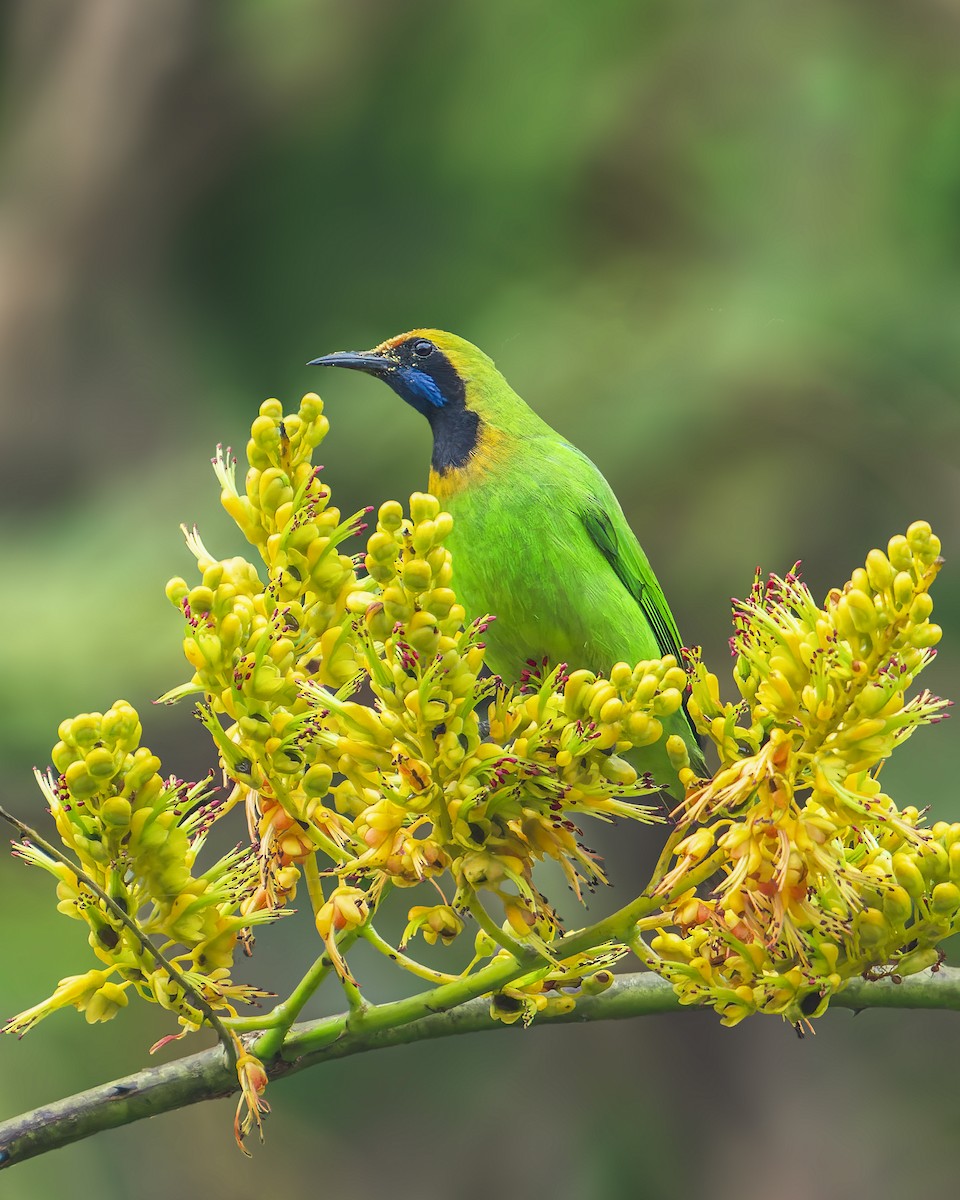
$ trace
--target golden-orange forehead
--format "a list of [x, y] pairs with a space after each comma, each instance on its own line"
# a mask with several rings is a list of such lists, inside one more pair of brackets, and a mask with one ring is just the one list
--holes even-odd
[[389, 353], [402, 344], [412, 339], [423, 338], [434, 343], [463, 377], [473, 374], [475, 369], [482, 364], [493, 365], [487, 356], [475, 346], [458, 335], [434, 328], [417, 328], [388, 339], [375, 348], [374, 353]]
[[400, 345], [411, 339], [420, 337], [429, 340], [442, 347], [443, 332], [441, 330], [417, 328], [395, 336], [383, 342], [374, 349], [373, 353], [382, 353], [396, 348]]

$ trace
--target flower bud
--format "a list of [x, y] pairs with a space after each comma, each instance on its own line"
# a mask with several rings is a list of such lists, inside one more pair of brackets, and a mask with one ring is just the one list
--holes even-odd
[[954, 915], [960, 908], [960, 890], [954, 882], [943, 882], [937, 884], [933, 889], [931, 897], [931, 906], [934, 912], [944, 915]]
[[405, 563], [401, 571], [401, 577], [404, 587], [415, 594], [423, 592], [430, 588], [433, 576], [429, 565], [424, 559], [412, 559]]
[[932, 531], [928, 522], [919, 520], [912, 523], [908, 528], [906, 534], [906, 541], [913, 552], [919, 554], [925, 549], [931, 538]]
[[895, 925], [899, 926], [904, 924], [911, 917], [913, 910], [913, 905], [909, 894], [903, 886], [895, 885], [884, 893], [882, 902], [884, 915]]
[[857, 913], [854, 923], [854, 930], [862, 946], [868, 949], [882, 944], [888, 940], [892, 932], [889, 922], [882, 912], [874, 908], [866, 908]]
[[103, 801], [99, 810], [101, 819], [105, 825], [117, 828], [123, 828], [129, 825], [132, 812], [130, 801], [120, 796], [115, 796]]
[[410, 514], [412, 522], [416, 525], [425, 521], [430, 521], [437, 517], [440, 510], [439, 501], [429, 493], [415, 492], [410, 496]]
[[926, 883], [915, 858], [903, 852], [899, 852], [893, 855], [892, 865], [897, 881], [907, 892], [914, 901], [922, 897], [926, 889]]
[[[896, 535], [888, 541], [887, 552], [892, 567], [899, 572], [908, 572], [912, 566], [912, 555], [907, 539], [902, 535]], [[895, 592], [897, 587], [897, 581], [895, 581]]]
[[167, 597], [175, 607], [179, 608], [186, 597], [188, 593], [189, 589], [186, 581], [179, 577], [173, 577], [167, 584], [165, 590]]
[[675, 734], [668, 737], [666, 743], [666, 750], [672, 768], [677, 771], [689, 766], [689, 751], [685, 742], [681, 736]]
[[871, 587], [878, 592], [885, 592], [891, 585], [894, 578], [894, 570], [887, 556], [878, 549], [872, 549], [866, 557], [866, 570]]

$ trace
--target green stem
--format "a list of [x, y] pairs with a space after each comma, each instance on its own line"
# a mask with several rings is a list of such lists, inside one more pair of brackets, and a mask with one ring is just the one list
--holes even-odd
[[341, 977], [340, 981], [349, 1007], [351, 1028], [359, 1020], [363, 1019], [363, 1014], [371, 1008], [369, 1002], [365, 1000], [357, 984], [348, 978]]
[[[274, 1007], [267, 1019], [263, 1020], [252, 1028], [267, 1030], [258, 1041], [251, 1052], [266, 1062], [280, 1053], [284, 1038], [306, 1004], [333, 968], [333, 963], [328, 953], [324, 952], [316, 960], [287, 999]], [[345, 931], [337, 940], [337, 947], [343, 954], [363, 931], [364, 925]], [[390, 891], [390, 885], [388, 881], [382, 888], [367, 919], [372, 920], [377, 908]], [[367, 1002], [361, 998], [354, 1011], [366, 1011]], [[348, 991], [348, 1002], [354, 1004]], [[348, 981], [342, 981], [346, 990]]]
[[627, 943], [635, 926], [652, 914], [659, 914], [660, 909], [688, 889], [696, 887], [714, 874], [723, 858], [722, 852], [717, 851], [691, 870], [666, 894], [658, 896], [651, 894], [653, 884], [634, 900], [604, 919], [582, 930], [575, 931], [554, 942], [550, 947], [551, 954], [561, 960], [596, 948], [606, 942]]
[[[470, 1001], [497, 991], [544, 964], [542, 950], [518, 944], [506, 959], [498, 958], [472, 975], [447, 983], [415, 996], [375, 1006], [363, 1014], [363, 1030], [373, 1031], [406, 1024], [434, 1013], [446, 1012]], [[660, 900], [645, 894], [610, 916], [584, 929], [570, 933], [556, 940], [547, 947], [551, 959], [560, 960], [591, 950], [609, 941], [625, 941], [635, 922], [660, 907]], [[341, 1038], [347, 1030], [348, 1015], [340, 1015], [317, 1022], [305, 1034], [287, 1039], [283, 1045], [283, 1057], [288, 1060], [321, 1048]], [[694, 886], [699, 872], [706, 878], [716, 867], [707, 859], [696, 871], [691, 871], [683, 887]], [[266, 1036], [272, 1050], [277, 1030], [272, 1030]]]
[[409, 972], [427, 981], [439, 984], [457, 981], [461, 976], [451, 974], [430, 968], [412, 959], [391, 945], [368, 923], [361, 929], [361, 936], [373, 946], [377, 951], [393, 961]]
[[345, 852], [343, 847], [324, 834], [311, 823], [304, 832], [306, 837], [335, 863], [343, 864], [349, 857]]
[[304, 859], [304, 877], [314, 916], [318, 914], [326, 899], [324, 894], [315, 852]]
[[668, 870], [674, 849], [686, 832], [679, 822], [671, 832], [662, 850], [650, 880], [647, 886], [647, 891], [654, 891]]
[[523, 955], [526, 949], [522, 944], [505, 932], [503, 928], [496, 923], [486, 910], [477, 892], [471, 888], [464, 887], [463, 894], [467, 908], [482, 930], [499, 946], [518, 959]]
[[[332, 969], [333, 964], [328, 953], [324, 952], [318, 957], [287, 999], [274, 1007], [259, 1027], [267, 1029], [250, 1050], [257, 1057], [267, 1062], [276, 1057], [280, 1050], [285, 1037], [305, 1005]], [[337, 944], [344, 950], [356, 937], [356, 931], [351, 931]]]
[[281, 1023], [282, 1015], [278, 1011], [279, 1006], [276, 1006], [267, 1014], [223, 1018], [224, 1025], [234, 1033], [244, 1033], [265, 1032]]
[[[536, 948], [516, 944], [507, 959], [498, 958], [476, 973], [444, 983], [432, 990], [406, 999], [374, 1006], [363, 1011], [362, 1023], [363, 1030], [376, 1030], [417, 1020], [431, 1013], [447, 1011], [477, 997], [496, 991], [543, 965], [543, 953]], [[257, 1056], [268, 1060], [280, 1053], [288, 1060], [323, 1047], [342, 1037], [347, 1029], [348, 1014], [328, 1018], [312, 1025], [306, 1043], [297, 1038], [284, 1040], [284, 1036], [309, 998], [330, 969], [329, 960], [324, 954], [314, 965], [288, 999], [272, 1011], [282, 1011], [282, 1018], [270, 1027], [252, 1050]], [[554, 941], [547, 948], [552, 959], [560, 960], [585, 952], [611, 941], [626, 942], [636, 922], [658, 910], [665, 900], [645, 893], [621, 909], [589, 927], [568, 934]], [[695, 886], [713, 873], [717, 867], [716, 853], [688, 873], [666, 899], [678, 891]], [[477, 920], [483, 916], [502, 938], [506, 937], [478, 902]], [[359, 931], [351, 931], [348, 936], [351, 942]], [[492, 938], [494, 929], [486, 929]], [[344, 948], [350, 943], [344, 938]]]
[[[523, 953], [523, 962], [511, 956], [505, 960], [497, 960], [465, 979], [443, 984], [425, 993], [375, 1006], [364, 1015], [363, 1030], [368, 1033], [410, 1023], [431, 1014], [446, 1012], [476, 998], [496, 991], [535, 966], [540, 957], [534, 949]], [[342, 1014], [313, 1023], [306, 1029], [288, 1038], [283, 1047], [283, 1057], [289, 1061], [323, 1048], [340, 1039], [347, 1031], [348, 1014]]]
[[[99, 1132], [201, 1101], [235, 1094], [239, 1088], [235, 1071], [225, 1063], [217, 1048], [139, 1072], [0, 1123], [0, 1168], [9, 1166]], [[271, 1068], [272, 1081], [323, 1062], [385, 1047], [473, 1032], [496, 1030], [507, 1036], [525, 1036], [518, 1026], [505, 1026], [490, 1017], [487, 998], [481, 996], [450, 1011], [436, 1011], [410, 1023], [387, 1026], [362, 1025], [319, 1047], [311, 1035], [319, 1027], [329, 1027], [331, 1019], [296, 1027], [289, 1044], [311, 1048], [294, 1062], [276, 1061]], [[926, 971], [904, 978], [902, 982], [853, 980], [831, 1000], [831, 1008], [853, 1009], [890, 1008], [960, 1011], [960, 968], [942, 968], [937, 972]], [[533, 1026], [611, 1019], [622, 1019], [681, 1010], [676, 994], [667, 982], [647, 971], [618, 977], [612, 987], [599, 995], [579, 997], [573, 1012], [539, 1014]], [[488, 981], [496, 976], [492, 965], [483, 971]]]

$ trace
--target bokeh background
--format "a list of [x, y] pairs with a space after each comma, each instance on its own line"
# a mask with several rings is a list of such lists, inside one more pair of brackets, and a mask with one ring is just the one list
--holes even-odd
[[[220, 511], [208, 459], [218, 441], [241, 445], [260, 400], [322, 387], [334, 426], [321, 454], [337, 502], [347, 511], [422, 487], [430, 448], [427, 426], [382, 386], [347, 374], [320, 378], [302, 364], [337, 347], [363, 348], [416, 324], [452, 328], [482, 345], [539, 412], [602, 465], [653, 560], [686, 636], [725, 672], [730, 596], [747, 591], [755, 566], [784, 571], [799, 557], [815, 593], [842, 581], [868, 550], [922, 515], [941, 533], [949, 563], [935, 593], [946, 634], [928, 685], [960, 697], [960, 74], [960, 8], [951, 0], [726, 0], [482, 0], [143, 0], [7, 0], [0, 11], [0, 749], [4, 803], [29, 819], [44, 820], [29, 768], [46, 762], [59, 719], [125, 697], [144, 712], [145, 737], [181, 775], [202, 775], [213, 759], [187, 709], [150, 709], [150, 700], [185, 677], [177, 616], [162, 596], [165, 579], [191, 569], [177, 524], [199, 520], [208, 544], [226, 554], [243, 550]], [[803, 1043], [774, 1019], [756, 1019], [728, 1032], [707, 1014], [473, 1037], [351, 1059], [272, 1086], [268, 1144], [247, 1164], [232, 1147], [231, 1102], [209, 1104], [103, 1136], [17, 1168], [2, 1181], [9, 1200], [37, 1200], [82, 1189], [103, 1199], [272, 1194], [474, 1198], [536, 1194], [574, 1200], [626, 1196], [821, 1197], [953, 1191], [958, 1171], [955, 1015], [835, 1012]], [[137, 1069], [170, 1021], [142, 1005], [95, 1029], [71, 1011], [0, 1047], [0, 1116]], [[50, 881], [6, 856], [0, 863], [0, 1010], [7, 1016], [48, 994], [58, 977], [89, 966], [82, 929], [55, 915]], [[888, 767], [892, 794], [957, 820], [957, 742], [951, 723], [919, 734]], [[311, 952], [307, 923], [295, 919], [260, 935], [252, 976], [284, 988]], [[626, 830], [611, 849], [611, 871], [627, 887], [640, 880], [643, 834]], [[368, 967], [374, 997], [392, 986]]]

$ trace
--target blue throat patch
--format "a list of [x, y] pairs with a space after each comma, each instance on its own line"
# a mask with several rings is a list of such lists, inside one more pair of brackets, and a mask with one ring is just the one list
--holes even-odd
[[402, 386], [396, 389], [406, 399], [417, 407], [416, 401], [421, 400], [438, 409], [443, 407], [446, 401], [438, 384], [430, 375], [413, 367], [407, 366], [396, 367], [394, 374]]

